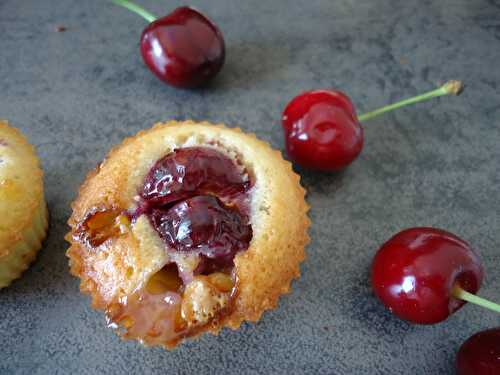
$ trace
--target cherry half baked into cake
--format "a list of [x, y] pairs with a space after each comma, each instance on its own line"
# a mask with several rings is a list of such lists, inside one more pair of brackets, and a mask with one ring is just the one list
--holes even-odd
[[224, 327], [237, 329], [244, 320], [257, 321], [265, 310], [275, 308], [280, 296], [289, 291], [291, 280], [299, 276], [299, 266], [304, 257], [304, 248], [309, 240], [307, 232], [310, 223], [307, 214], [308, 207], [304, 199], [305, 192], [289, 163], [283, 160], [280, 153], [251, 135], [219, 125], [186, 121], [159, 124], [128, 139], [112, 150], [104, 162], [88, 175], [73, 206], [73, 213], [69, 221], [71, 231], [66, 238], [72, 244], [68, 252], [72, 273], [81, 279], [81, 290], [91, 295], [94, 307], [105, 311], [109, 325], [125, 338], [138, 340], [147, 345], [161, 345], [170, 349], [185, 338], [208, 332], [216, 334]]

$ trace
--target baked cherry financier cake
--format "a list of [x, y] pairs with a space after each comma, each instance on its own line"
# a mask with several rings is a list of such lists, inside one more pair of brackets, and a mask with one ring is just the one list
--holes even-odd
[[9, 126], [6, 121], [0, 120], [0, 289], [7, 286], [23, 272], [35, 258], [46, 235], [48, 223], [48, 215], [44, 196], [42, 171], [39, 166], [38, 159], [33, 148], [19, 131]]
[[159, 124], [128, 139], [112, 150], [104, 162], [88, 175], [73, 206], [73, 213], [69, 221], [71, 231], [66, 238], [71, 244], [68, 254], [72, 273], [81, 279], [81, 290], [91, 295], [93, 306], [105, 311], [109, 324], [125, 338], [138, 340], [147, 345], [162, 345], [170, 349], [183, 339], [207, 332], [216, 334], [225, 326], [237, 329], [243, 320], [258, 321], [264, 310], [274, 308], [280, 295], [288, 292], [292, 279], [299, 276], [299, 264], [303, 260], [309, 222], [303, 189], [289, 163], [283, 160], [280, 153], [254, 136], [219, 125], [186, 121]]

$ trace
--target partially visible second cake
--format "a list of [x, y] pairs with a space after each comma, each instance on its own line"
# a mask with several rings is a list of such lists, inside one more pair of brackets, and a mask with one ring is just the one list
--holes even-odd
[[0, 120], [0, 289], [7, 286], [25, 270], [35, 258], [46, 235], [48, 223], [48, 215], [44, 197], [43, 182], [43, 175], [34, 149], [27, 141], [20, 131], [9, 126], [6, 121]]

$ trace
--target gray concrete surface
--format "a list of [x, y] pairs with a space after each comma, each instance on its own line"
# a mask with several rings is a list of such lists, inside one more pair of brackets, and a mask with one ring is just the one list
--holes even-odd
[[[160, 83], [144, 67], [137, 47], [144, 20], [107, 2], [95, 0], [0, 0], [0, 115], [25, 132], [38, 149], [45, 171], [46, 194], [51, 213], [50, 235], [34, 266], [18, 281], [0, 293], [0, 374], [259, 374], [452, 374], [455, 353], [463, 340], [478, 330], [500, 325], [499, 316], [469, 305], [444, 323], [433, 326], [412, 326], [394, 318], [373, 298], [368, 281], [368, 267], [378, 246], [401, 228], [424, 225], [442, 227], [458, 234], [478, 248], [487, 272], [481, 294], [500, 301], [500, 90], [500, 2], [496, 0], [391, 1], [387, 0], [235, 1], [231, 0], [191, 1], [219, 24], [227, 43], [227, 63], [211, 87], [197, 91], [180, 91]], [[279, 117], [286, 103], [299, 92], [313, 88], [340, 88], [351, 96], [360, 113], [433, 88], [439, 83], [451, 78], [464, 80], [468, 88], [459, 98], [444, 98], [393, 113], [365, 124], [366, 146], [360, 158], [344, 172], [330, 175], [301, 171], [311, 207], [312, 237], [301, 279], [294, 283], [293, 293], [281, 300], [279, 308], [266, 314], [258, 324], [246, 324], [238, 332], [226, 331], [219, 337], [206, 336], [170, 352], [144, 348], [133, 342], [122, 342], [106, 327], [103, 315], [90, 309], [88, 298], [79, 293], [77, 280], [69, 275], [64, 237], [71, 202], [86, 173], [104, 157], [112, 145], [159, 120], [192, 118], [237, 125], [284, 149]], [[144, 0], [140, 3], [160, 16], [183, 2]], [[59, 24], [68, 28], [64, 33], [54, 32]]]

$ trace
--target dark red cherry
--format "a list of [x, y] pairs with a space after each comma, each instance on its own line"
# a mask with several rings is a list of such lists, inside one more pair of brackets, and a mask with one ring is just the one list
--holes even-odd
[[354, 106], [346, 95], [339, 91], [318, 90], [306, 92], [294, 98], [285, 108], [282, 119], [287, 152], [292, 161], [304, 167], [324, 171], [333, 171], [341, 169], [350, 164], [361, 152], [363, 145], [363, 130], [357, 118]]
[[175, 150], [157, 161], [151, 168], [144, 180], [144, 184], [140, 193], [141, 198], [137, 210], [130, 215], [134, 221], [140, 215], [146, 214], [156, 231], [171, 250], [200, 254], [200, 262], [195, 273], [207, 273], [224, 270], [233, 265], [233, 259], [237, 252], [246, 250], [252, 237], [252, 228], [249, 222], [248, 191], [252, 185], [243, 168], [223, 153], [210, 147], [187, 147]]
[[233, 258], [237, 252], [247, 249], [252, 236], [252, 230], [248, 222], [248, 218], [241, 214], [237, 209], [226, 206], [214, 196], [197, 196], [178, 203], [168, 210], [163, 208], [153, 209], [150, 217], [153, 225], [163, 240], [173, 248], [179, 251], [192, 251], [203, 255], [208, 258]]
[[496, 328], [477, 333], [465, 341], [460, 348], [456, 358], [456, 371], [457, 375], [496, 375], [500, 374], [500, 328]]
[[149, 24], [144, 30], [141, 37], [140, 48], [144, 61], [151, 71], [160, 79], [174, 86], [184, 88], [191, 88], [205, 84], [218, 74], [224, 63], [225, 57], [225, 44], [222, 34], [217, 26], [200, 12], [190, 7], [179, 7], [168, 15], [158, 19]]
[[372, 286], [376, 295], [388, 309], [401, 319], [420, 324], [433, 324], [444, 320], [451, 314], [459, 309], [465, 302], [455, 297], [452, 292], [455, 285], [468, 292], [474, 294], [479, 290], [483, 277], [483, 269], [478, 257], [472, 250], [469, 244], [456, 236], [443, 230], [422, 227], [407, 229], [397, 234], [384, 244], [378, 251], [372, 263]]
[[164, 205], [195, 195], [213, 194], [223, 199], [234, 196], [247, 190], [250, 183], [243, 178], [241, 171], [233, 161], [217, 150], [206, 147], [187, 147], [176, 150], [157, 161], [150, 170], [146, 177], [141, 196], [151, 204]]

